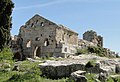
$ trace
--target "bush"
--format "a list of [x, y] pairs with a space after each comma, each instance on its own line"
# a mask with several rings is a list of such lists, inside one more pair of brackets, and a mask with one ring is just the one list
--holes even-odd
[[12, 60], [13, 58], [13, 54], [10, 48], [4, 48], [0, 53], [0, 61], [5, 60]]
[[85, 76], [87, 77], [88, 81], [89, 82], [96, 82], [95, 79], [97, 79], [96, 76], [96, 74], [86, 73]]
[[106, 81], [109, 82], [120, 82], [120, 77], [111, 78], [111, 77]]
[[115, 77], [117, 78], [113, 78], [114, 82], [120, 82], [120, 77]]
[[101, 47], [89, 46], [88, 48], [88, 52], [95, 53], [100, 56], [103, 57], [105, 56], [105, 49]]
[[109, 82], [114, 82], [114, 81], [111, 77], [106, 81]]
[[8, 48], [4, 48], [0, 53], [0, 72], [4, 71], [8, 71], [11, 70], [14, 63], [15, 62], [11, 59], [13, 59], [13, 55], [12, 51]]
[[102, 57], [106, 56], [105, 51], [105, 49], [101, 47], [89, 46], [88, 48], [78, 49], [77, 50], [77, 51], [76, 55], [90, 53], [88, 52], [93, 53], [97, 53], [95, 54]]
[[24, 74], [16, 74], [11, 77], [7, 82], [40, 82], [40, 76], [35, 74], [26, 73]]
[[[41, 63], [39, 62], [34, 62], [26, 60], [24, 61], [15, 62], [11, 60], [2, 60], [4, 61], [0, 61], [0, 63], [2, 66], [2, 68], [0, 68], [0, 82], [65, 82], [69, 79], [68, 78], [64, 78], [55, 80], [49, 79], [45, 77], [41, 77], [40, 74], [41, 76], [41, 71], [38, 65], [39, 64]], [[8, 71], [4, 71], [4, 69], [9, 68], [13, 69], [14, 66], [12, 65], [17, 65], [19, 66], [19, 70], [18, 71], [12, 70]], [[5, 57], [1, 58], [4, 59], [4, 58]], [[8, 65], [10, 64], [11, 66]]]
[[76, 55], [84, 54], [88, 53], [88, 52], [87, 48], [82, 48], [84, 49], [77, 49], [77, 51]]
[[92, 60], [88, 62], [85, 66], [86, 68], [95, 67], [96, 63], [96, 61], [94, 60]]

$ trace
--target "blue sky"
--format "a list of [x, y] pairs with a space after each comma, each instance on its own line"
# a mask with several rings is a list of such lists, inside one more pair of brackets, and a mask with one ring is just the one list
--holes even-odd
[[58, 24], [62, 24], [79, 33], [79, 37], [82, 38], [82, 35], [85, 31], [90, 30], [95, 30], [96, 32], [104, 37], [104, 47], [106, 47], [116, 51], [120, 53], [120, 31], [120, 0], [11, 0], [15, 3], [15, 7], [13, 11], [12, 17], [12, 21], [13, 25], [11, 33], [13, 35], [17, 35], [19, 31], [20, 26], [25, 24], [30, 18], [36, 14], [38, 14]]

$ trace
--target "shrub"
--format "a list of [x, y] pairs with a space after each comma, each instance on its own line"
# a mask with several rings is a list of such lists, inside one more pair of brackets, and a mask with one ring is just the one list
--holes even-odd
[[24, 74], [15, 74], [6, 82], [40, 82], [40, 76], [35, 74], [26, 73]]
[[120, 82], [120, 77], [111, 78], [111, 77], [106, 81], [109, 82]]
[[94, 60], [90, 60], [92, 61], [88, 61], [88, 62], [85, 66], [86, 68], [95, 67], [96, 63], [96, 61]]
[[12, 49], [6, 48], [4, 48], [0, 53], [0, 61], [5, 60], [12, 60], [13, 58], [13, 54], [11, 50]]
[[96, 77], [96, 74], [86, 73], [85, 75], [88, 80], [88, 82], [97, 82], [95, 81]]
[[117, 78], [113, 78], [114, 82], [120, 82], [120, 77], [115, 77]]
[[88, 52], [95, 53], [100, 56], [102, 57], [105, 56], [105, 49], [101, 47], [89, 46], [88, 48]]
[[77, 51], [76, 55], [84, 54], [88, 53], [88, 52], [87, 48], [82, 48], [84, 49], [77, 49]]
[[109, 82], [114, 82], [114, 81], [111, 77], [106, 81]]

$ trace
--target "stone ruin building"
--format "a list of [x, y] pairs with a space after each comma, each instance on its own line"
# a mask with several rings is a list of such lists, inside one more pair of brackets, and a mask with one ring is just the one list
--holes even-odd
[[12, 49], [14, 54], [14, 57], [20, 60], [24, 58], [25, 57], [35, 58], [38, 57], [68, 57], [66, 56], [74, 54], [78, 51], [75, 49], [79, 48], [83, 48], [89, 46], [98, 46], [103, 47], [103, 37], [97, 35], [97, 33], [93, 31], [88, 31], [83, 34], [83, 39], [79, 39], [78, 37], [78, 33], [77, 33], [62, 25], [59, 25], [49, 20], [42, 17], [43, 16], [35, 15], [28, 21], [23, 25], [20, 27], [19, 34], [12, 39], [11, 44]]
[[88, 31], [83, 34], [83, 40], [86, 40], [95, 44], [100, 47], [103, 47], [103, 37], [99, 35], [97, 35], [97, 33], [92, 30]]
[[23, 53], [25, 57], [29, 57], [34, 58], [37, 56], [38, 57], [51, 56], [60, 57], [64, 57], [68, 54], [72, 54], [76, 53], [76, 48], [78, 45], [78, 33], [75, 32], [69, 29], [62, 25], [58, 25], [38, 15], [33, 16], [30, 20], [25, 23], [25, 25], [21, 26], [20, 29], [18, 37], [18, 42], [16, 41], [17, 42], [16, 45], [19, 45], [20, 50], [22, 50], [22, 54]]

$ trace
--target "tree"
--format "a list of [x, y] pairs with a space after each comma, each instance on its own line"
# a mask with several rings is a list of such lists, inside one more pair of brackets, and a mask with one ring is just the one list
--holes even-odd
[[0, 50], [1, 50], [6, 46], [7, 46], [10, 40], [10, 30], [12, 27], [11, 18], [12, 20], [11, 13], [12, 15], [12, 10], [14, 7], [14, 5], [12, 1], [10, 0], [0, 0]]

